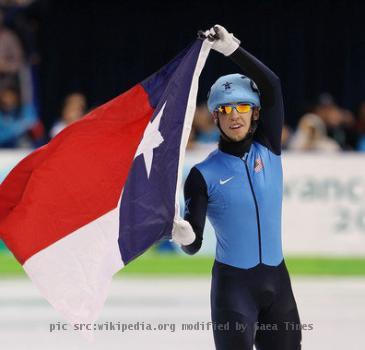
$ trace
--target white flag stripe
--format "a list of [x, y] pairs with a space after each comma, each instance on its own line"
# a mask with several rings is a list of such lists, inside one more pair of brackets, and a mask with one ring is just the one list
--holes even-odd
[[119, 224], [119, 206], [113, 210], [39, 252], [26, 261], [23, 266], [27, 274], [50, 304], [67, 320], [71, 323], [91, 323], [96, 320], [105, 302], [113, 275], [123, 267], [123, 263], [121, 257], [118, 244]]
[[204, 40], [202, 44], [201, 48], [196, 65], [193, 75], [191, 86], [188, 98], [187, 108], [186, 109], [181, 141], [180, 148], [178, 173], [175, 200], [175, 218], [180, 218], [180, 203], [179, 205], [181, 182], [182, 184], [182, 172], [184, 163], [186, 147], [191, 130], [193, 120], [196, 108], [196, 102], [198, 89], [199, 79], [200, 75], [212, 46], [212, 41]]

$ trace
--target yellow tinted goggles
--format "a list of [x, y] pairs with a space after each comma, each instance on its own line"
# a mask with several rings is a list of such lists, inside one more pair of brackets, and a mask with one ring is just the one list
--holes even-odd
[[217, 107], [216, 111], [217, 111], [223, 114], [230, 114], [233, 110], [234, 109], [239, 113], [245, 113], [249, 112], [252, 108], [253, 106], [249, 104], [231, 104], [229, 105], [224, 105]]

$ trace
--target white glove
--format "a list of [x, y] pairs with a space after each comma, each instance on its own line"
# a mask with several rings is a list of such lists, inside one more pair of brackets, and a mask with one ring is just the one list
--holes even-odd
[[230, 56], [240, 45], [240, 39], [235, 38], [233, 34], [228, 32], [223, 26], [219, 25], [215, 25], [215, 26], [204, 32], [205, 36], [211, 41], [215, 40], [212, 45], [212, 49], [216, 50], [216, 51], [221, 53], [226, 56]]
[[196, 236], [189, 222], [184, 220], [180, 218], [176, 218], [178, 219], [174, 219], [172, 233], [172, 240], [176, 243], [180, 245], [188, 245], [194, 242]]

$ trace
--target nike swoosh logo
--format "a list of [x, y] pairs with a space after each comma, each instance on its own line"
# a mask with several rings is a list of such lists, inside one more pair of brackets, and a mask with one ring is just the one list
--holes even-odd
[[220, 185], [223, 185], [233, 179], [234, 177], [233, 176], [225, 180], [220, 179]]

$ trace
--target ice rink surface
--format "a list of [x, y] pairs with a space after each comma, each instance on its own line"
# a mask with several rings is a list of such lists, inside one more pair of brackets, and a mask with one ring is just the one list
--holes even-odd
[[[206, 327], [210, 319], [209, 300], [210, 279], [206, 277], [186, 278], [125, 278], [114, 279], [107, 302], [98, 323], [112, 324], [117, 329], [111, 330], [96, 331], [94, 341], [89, 342], [71, 330], [56, 331], [50, 332], [50, 324], [65, 323], [42, 298], [28, 279], [0, 279], [0, 350], [44, 350], [73, 349], [112, 350], [116, 349], [183, 350], [189, 349], [208, 350], [214, 349], [212, 334], [210, 330], [182, 330], [182, 324], [202, 322]], [[300, 314], [302, 324], [313, 324], [313, 330], [303, 331], [303, 350], [365, 350], [364, 334], [365, 330], [365, 278], [332, 278], [327, 277], [309, 278], [292, 278], [292, 282]], [[140, 330], [117, 330], [118, 324], [120, 328], [128, 324], [136, 328], [138, 321]], [[143, 326], [152, 327], [152, 330], [141, 330]], [[165, 330], [153, 330], [164, 326]]]

